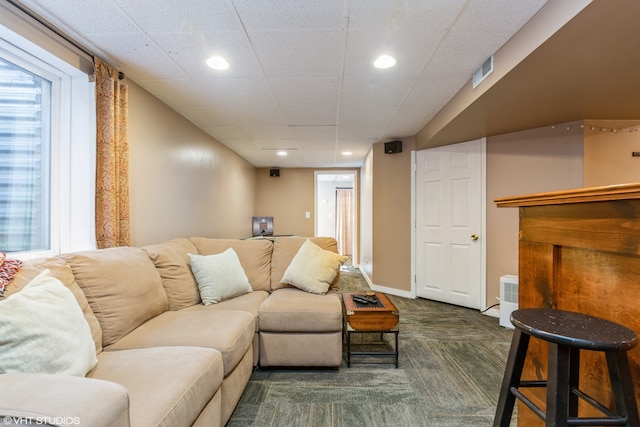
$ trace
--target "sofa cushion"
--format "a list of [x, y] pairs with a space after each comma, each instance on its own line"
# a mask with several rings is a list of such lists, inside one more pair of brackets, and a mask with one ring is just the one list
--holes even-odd
[[191, 271], [190, 264], [189, 254], [198, 254], [197, 249], [193, 243], [189, 240], [184, 238], [178, 238], [154, 245], [149, 245], [142, 248], [148, 255], [153, 262], [160, 274], [167, 297], [170, 310], [178, 310], [198, 304], [201, 302], [196, 281]]
[[[87, 375], [91, 378], [112, 381], [125, 387], [130, 397], [130, 421], [132, 426], [140, 427], [175, 426], [192, 425], [207, 404], [221, 386], [223, 378], [223, 370], [221, 354], [217, 351], [209, 348], [189, 347], [157, 347], [113, 352], [109, 351], [103, 352], [99, 355], [99, 362], [95, 369]], [[99, 408], [93, 408], [99, 412]]]
[[0, 425], [25, 426], [50, 426], [44, 423], [44, 418], [49, 418], [53, 423], [55, 418], [66, 420], [65, 424], [56, 424], [68, 426], [78, 425], [96, 427], [129, 427], [129, 395], [123, 386], [114, 382], [59, 374], [0, 374], [0, 388], [3, 392], [0, 402], [0, 414], [6, 417], [16, 417], [20, 422], [7, 422], [5, 417]]
[[259, 310], [262, 303], [271, 295], [265, 291], [254, 291], [216, 304], [207, 306], [200, 304], [184, 309], [184, 311], [193, 311], [226, 310], [244, 311], [250, 313], [254, 316], [256, 324], [255, 327], [256, 333], [259, 329]]
[[153, 263], [141, 248], [119, 247], [60, 255], [70, 264], [77, 283], [83, 291], [103, 330], [103, 345], [108, 346], [147, 320], [167, 310], [168, 304], [160, 276]]
[[49, 270], [44, 270], [20, 291], [0, 302], [0, 373], [44, 373], [83, 376], [97, 364], [95, 343], [92, 338], [90, 329], [72, 292], [57, 279], [51, 276]]
[[192, 237], [191, 240], [197, 248], [200, 255], [208, 255], [221, 253], [232, 247], [237, 254], [253, 290], [270, 290], [271, 261], [271, 257], [273, 249], [273, 243], [268, 240], [252, 240], [220, 239], [196, 237]]
[[274, 291], [268, 299], [264, 301], [260, 308], [260, 331], [277, 332], [333, 332], [342, 330], [342, 308], [339, 295], [334, 292], [321, 295], [313, 294], [294, 288], [287, 288]]
[[243, 294], [252, 292], [252, 288], [235, 251], [231, 247], [220, 254], [208, 255], [198, 255], [190, 254], [191, 267], [197, 282], [201, 298], [204, 305], [211, 305]]
[[341, 265], [347, 261], [348, 257], [320, 248], [319, 246], [307, 239], [302, 245], [292, 260], [281, 279], [282, 283], [290, 284], [300, 289], [311, 293], [322, 294], [326, 293], [339, 271]]
[[5, 292], [5, 297], [22, 289], [45, 269], [49, 270], [50, 274], [61, 282], [72, 292], [78, 303], [91, 330], [92, 337], [95, 344], [97, 354], [102, 350], [102, 329], [83, 292], [76, 283], [70, 266], [65, 260], [58, 258], [39, 258], [25, 261], [22, 267], [17, 273]]
[[[275, 239], [273, 247], [273, 253], [271, 263], [271, 290], [274, 290], [287, 287], [291, 287], [291, 285], [282, 282], [282, 277], [300, 248], [308, 238], [293, 236], [290, 237], [279, 237]], [[321, 248], [338, 254], [337, 243], [335, 239], [330, 237], [313, 237], [308, 239], [310, 240]], [[334, 290], [338, 290], [340, 285], [340, 276], [338, 272], [331, 284], [330, 289]]]
[[118, 350], [138, 348], [146, 348], [162, 346], [193, 346], [214, 348], [222, 353], [225, 376], [233, 370], [251, 346], [255, 331], [254, 317], [250, 313], [239, 311], [208, 310], [198, 311], [183, 310], [179, 311], [168, 311], [148, 321], [134, 330], [112, 345], [106, 350]]

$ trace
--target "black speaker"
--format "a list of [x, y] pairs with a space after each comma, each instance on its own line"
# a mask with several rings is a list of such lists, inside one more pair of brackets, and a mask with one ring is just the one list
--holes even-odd
[[402, 151], [402, 141], [400, 140], [395, 141], [386, 142], [385, 145], [385, 153], [388, 154], [401, 153]]
[[270, 173], [269, 173], [271, 177], [279, 177], [280, 175], [280, 170], [277, 168], [272, 168], [271, 170], [270, 168]]

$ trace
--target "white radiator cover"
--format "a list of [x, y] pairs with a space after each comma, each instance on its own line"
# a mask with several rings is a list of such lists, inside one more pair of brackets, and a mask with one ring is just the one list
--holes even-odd
[[513, 330], [514, 328], [510, 320], [510, 316], [513, 311], [518, 309], [518, 276], [512, 275], [502, 275], [500, 279], [500, 325]]

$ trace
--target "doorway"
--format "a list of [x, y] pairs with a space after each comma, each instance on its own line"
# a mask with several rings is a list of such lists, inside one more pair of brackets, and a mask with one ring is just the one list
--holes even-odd
[[357, 194], [356, 171], [315, 171], [315, 235], [333, 237], [337, 240], [339, 253], [350, 257], [349, 263], [356, 267], [357, 263]]

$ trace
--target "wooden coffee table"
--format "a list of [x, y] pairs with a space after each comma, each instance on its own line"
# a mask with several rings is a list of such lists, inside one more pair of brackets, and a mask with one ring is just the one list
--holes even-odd
[[[343, 310], [344, 332], [346, 336], [347, 348], [347, 366], [350, 367], [352, 356], [393, 356], [396, 369], [398, 366], [398, 331], [399, 313], [397, 309], [384, 293], [363, 292], [346, 292], [342, 294], [343, 298]], [[392, 333], [395, 337], [395, 346], [393, 352], [351, 351], [351, 334], [356, 334], [359, 333], [380, 333], [381, 337], [385, 334]], [[363, 296], [371, 300], [365, 303], [357, 300], [357, 296]]]

